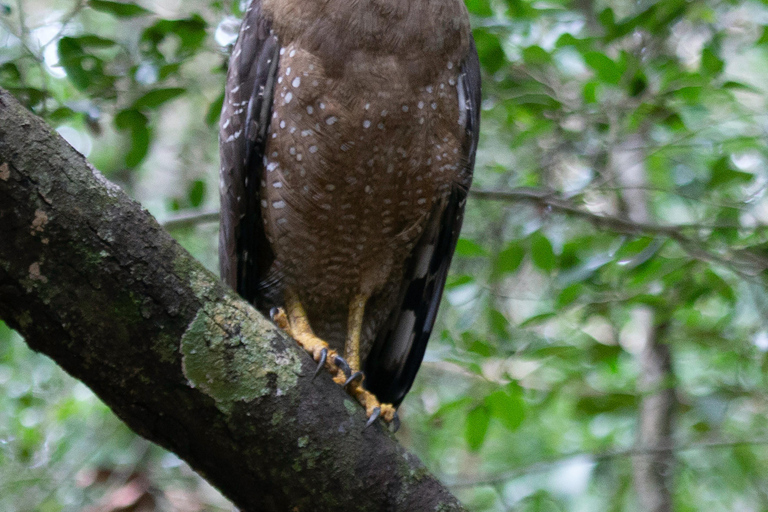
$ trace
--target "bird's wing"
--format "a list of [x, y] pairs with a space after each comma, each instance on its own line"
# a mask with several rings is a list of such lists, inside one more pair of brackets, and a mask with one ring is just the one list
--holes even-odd
[[[423, 358], [427, 343], [433, 327], [451, 260], [459, 235], [468, 190], [467, 186], [455, 183], [447, 200], [436, 205], [430, 217], [424, 233], [410, 256], [400, 292], [398, 305], [377, 337], [365, 364], [365, 385], [381, 401], [398, 405], [409, 391]], [[471, 175], [474, 165], [479, 131], [480, 111], [480, 76], [479, 61], [473, 39], [467, 57], [460, 70], [458, 93], [459, 106], [465, 129], [463, 152], [467, 173]]]
[[272, 33], [269, 21], [263, 18], [260, 0], [254, 0], [245, 16], [230, 62], [220, 123], [220, 137], [221, 179], [220, 184], [221, 212], [219, 250], [221, 278], [248, 301], [263, 309], [265, 281], [275, 257], [265, 235], [259, 199], [259, 192], [263, 168], [263, 155], [271, 113], [272, 97], [279, 55], [279, 43]]

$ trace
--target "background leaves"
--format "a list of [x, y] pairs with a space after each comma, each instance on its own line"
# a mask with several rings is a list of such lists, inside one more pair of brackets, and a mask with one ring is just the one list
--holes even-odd
[[[676, 510], [764, 510], [768, 488], [760, 476], [768, 470], [768, 401], [767, 202], [768, 7], [754, 1], [550, 2], [468, 0], [484, 81], [482, 132], [474, 185], [439, 320], [419, 376], [403, 407], [399, 439], [447, 481], [472, 510], [643, 510], [633, 486], [632, 455], [637, 448], [639, 407], [645, 397], [643, 355], [651, 334], [661, 329], [673, 366], [662, 387], [675, 389], [674, 471], [668, 475]], [[191, 0], [180, 3], [47, 0], [43, 2], [0, 5], [0, 84], [48, 121], [111, 180], [117, 182], [162, 221], [180, 213], [207, 213], [217, 207], [217, 129], [227, 50], [246, 3]], [[87, 390], [42, 357], [30, 352], [14, 332], [0, 327], [0, 510], [76, 510], [105, 505], [127, 485], [154, 510], [217, 510], [229, 506], [173, 456], [136, 438]], [[175, 223], [174, 236], [209, 268], [217, 269], [215, 223]]]

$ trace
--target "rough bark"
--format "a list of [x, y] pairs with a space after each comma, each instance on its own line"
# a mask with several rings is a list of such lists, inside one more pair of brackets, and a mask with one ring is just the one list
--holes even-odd
[[68, 372], [88, 385], [136, 432], [178, 454], [243, 510], [361, 510], [462, 510], [456, 499], [432, 477], [417, 458], [405, 451], [380, 424], [364, 430], [364, 411], [324, 374], [312, 381], [313, 363], [297, 346], [185, 252], [144, 209], [104, 178], [40, 119], [27, 112], [6, 92], [0, 89], [0, 318], [19, 331], [31, 347], [50, 356]]

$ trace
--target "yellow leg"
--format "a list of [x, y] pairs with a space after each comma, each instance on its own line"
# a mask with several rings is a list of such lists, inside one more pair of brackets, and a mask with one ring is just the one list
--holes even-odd
[[[348, 334], [345, 346], [345, 357], [353, 372], [361, 371], [360, 344], [360, 339], [363, 327], [365, 306], [368, 297], [363, 295], [356, 295], [350, 303], [347, 329]], [[389, 423], [393, 420], [396, 410], [391, 404], [381, 404], [374, 395], [362, 387], [362, 379], [351, 383], [349, 391], [364, 407], [369, 418], [373, 415], [376, 409], [380, 408], [380, 417]]]
[[367, 301], [367, 297], [363, 295], [357, 295], [352, 300], [350, 304], [347, 328], [348, 335], [345, 345], [345, 357], [353, 372], [361, 370], [360, 345], [360, 338], [363, 326], [365, 306]]
[[[334, 363], [338, 355], [325, 341], [315, 335], [308, 320], [306, 313], [297, 296], [293, 291], [286, 289], [285, 294], [285, 310], [280, 310], [274, 314], [273, 320], [277, 325], [297, 341], [317, 362], [321, 362], [323, 350], [327, 350], [327, 355], [324, 366], [331, 374], [334, 381], [342, 386], [346, 382], [347, 377], [342, 369]], [[367, 297], [362, 295], [355, 296], [350, 304], [347, 330], [348, 334], [345, 346], [345, 358], [353, 374], [361, 370], [360, 340], [364, 319], [364, 314]], [[367, 416], [373, 420], [378, 408], [378, 416], [387, 422], [392, 422], [395, 417], [396, 409], [390, 404], [383, 404], [371, 393], [362, 387], [362, 379], [355, 379], [347, 388], [350, 394], [365, 408]]]
[[327, 343], [315, 335], [310, 325], [304, 309], [295, 293], [288, 289], [285, 292], [285, 311], [280, 310], [275, 314], [273, 319], [278, 326], [285, 331], [299, 343], [313, 358], [317, 362], [321, 361], [323, 349], [327, 349], [327, 355], [324, 366], [331, 374], [334, 381], [340, 384], [344, 383], [346, 379], [344, 372], [333, 363], [338, 354], [335, 350], [331, 349]]

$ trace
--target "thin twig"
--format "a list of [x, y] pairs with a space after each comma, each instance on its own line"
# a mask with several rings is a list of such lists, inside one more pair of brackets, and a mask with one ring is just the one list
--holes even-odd
[[590, 463], [594, 464], [618, 458], [651, 455], [660, 453], [673, 452], [678, 453], [697, 450], [740, 447], [745, 446], [768, 445], [768, 438], [759, 438], [751, 440], [727, 441], [708, 441], [681, 446], [660, 446], [609, 451], [597, 454], [586, 451], [575, 452], [557, 457], [549, 460], [544, 460], [499, 474], [479, 476], [474, 478], [462, 477], [458, 480], [454, 477], [443, 476], [439, 479], [450, 488], [464, 488], [482, 485], [489, 485], [501, 483], [534, 473], [539, 473], [547, 471], [571, 459], [580, 458], [588, 458]]
[[169, 216], [159, 223], [168, 230], [173, 230], [192, 227], [198, 224], [219, 222], [219, 210], [209, 210], [200, 212], [194, 211], [185, 211]]

